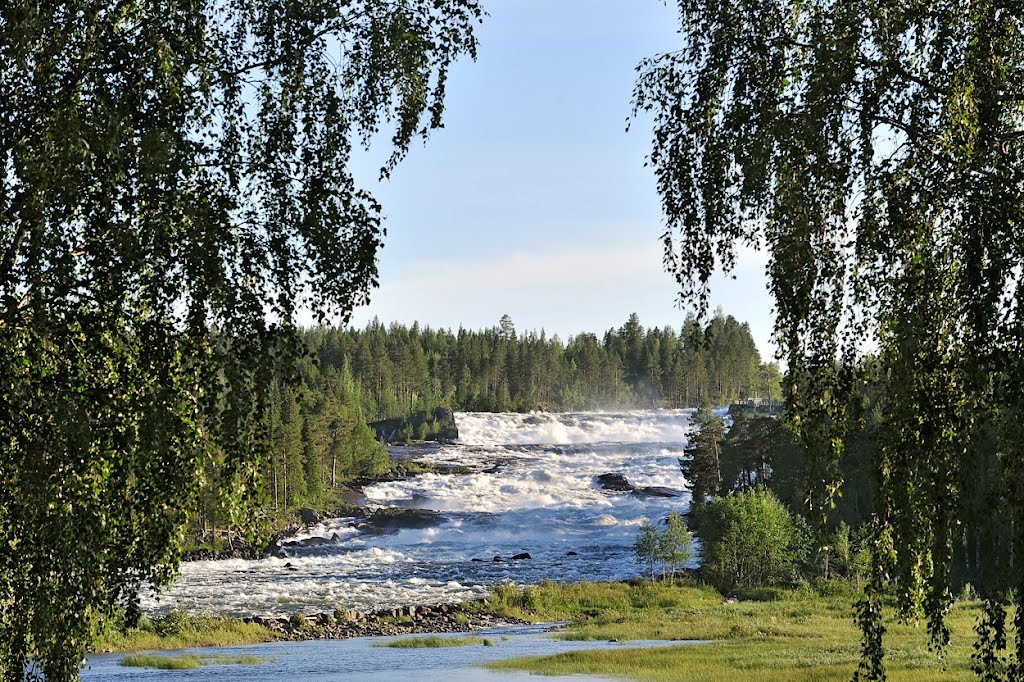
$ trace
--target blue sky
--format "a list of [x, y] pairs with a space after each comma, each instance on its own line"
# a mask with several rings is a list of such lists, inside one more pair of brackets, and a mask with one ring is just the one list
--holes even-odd
[[[444, 130], [435, 131], [426, 146], [416, 146], [388, 181], [376, 182], [375, 153], [359, 160], [356, 174], [384, 205], [388, 234], [380, 258], [380, 285], [370, 304], [357, 310], [352, 323], [361, 326], [372, 318], [442, 327], [480, 328], [495, 325], [503, 314], [509, 314], [519, 330], [543, 328], [564, 338], [581, 331], [600, 332], [623, 323], [634, 310], [646, 326], [681, 325], [686, 311], [678, 307], [674, 281], [662, 270], [659, 237], [664, 227], [652, 173], [643, 163], [650, 144], [650, 129], [642, 118], [625, 132], [637, 62], [644, 57], [679, 47], [675, 10], [659, 0], [490, 0], [484, 4], [490, 15], [479, 29], [479, 60], [460, 62], [450, 75]], [[771, 300], [765, 289], [764, 256], [753, 252], [743, 256], [735, 280], [716, 278], [711, 305], [750, 323], [762, 355], [770, 355]]]

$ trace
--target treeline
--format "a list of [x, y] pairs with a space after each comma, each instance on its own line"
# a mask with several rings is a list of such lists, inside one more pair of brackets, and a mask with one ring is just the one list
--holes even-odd
[[738, 399], [779, 399], [779, 371], [775, 365], [762, 363], [748, 326], [719, 311], [705, 326], [689, 317], [681, 328], [644, 328], [634, 313], [623, 326], [606, 331], [601, 337], [585, 332], [563, 341], [542, 331], [518, 333], [511, 319], [505, 315], [497, 326], [480, 331], [452, 330], [394, 324], [386, 327], [375, 319], [364, 328], [314, 328], [304, 334], [322, 370], [349, 368], [362, 391], [363, 411], [371, 419], [385, 419], [440, 407], [469, 411], [554, 411], [633, 407], [695, 407], [707, 401], [720, 406]]
[[[548, 337], [544, 331], [519, 333], [506, 315], [496, 327], [479, 331], [449, 330], [371, 322], [364, 328], [317, 327], [301, 332], [307, 353], [281, 372], [291, 379], [274, 382], [267, 429], [274, 445], [262, 466], [258, 506], [264, 517], [285, 516], [302, 506], [324, 509], [338, 504], [337, 488], [354, 478], [379, 476], [393, 467], [387, 452], [366, 423], [392, 419], [386, 430], [399, 441], [424, 439], [441, 433], [451, 425], [434, 416], [449, 410], [484, 411], [566, 410], [638, 407], [688, 407], [707, 401], [721, 405], [738, 399], [779, 397], [779, 372], [775, 365], [762, 363], [747, 325], [719, 311], [705, 326], [687, 318], [682, 328], [644, 328], [635, 313], [620, 327], [606, 331], [601, 338], [584, 332], [563, 343], [557, 336]], [[223, 491], [211, 486], [203, 492], [193, 526], [194, 536], [210, 539], [220, 537], [231, 522], [222, 511]]]
[[868, 526], [877, 484], [870, 467], [880, 445], [885, 386], [878, 382], [868, 391], [861, 418], [851, 431], [839, 467], [843, 481], [827, 526], [818, 532], [806, 520], [808, 454], [781, 418], [744, 412], [731, 413], [731, 427], [705, 407], [694, 414], [695, 432], [680, 463], [692, 494], [691, 522], [702, 542], [702, 574], [722, 590], [786, 584], [796, 580], [863, 579], [869, 566]]
[[[259, 515], [271, 526], [289, 523], [293, 510], [304, 507], [336, 509], [341, 503], [337, 494], [339, 487], [355, 478], [377, 476], [385, 473], [393, 466], [385, 446], [377, 441], [363, 411], [361, 389], [345, 366], [320, 368], [309, 356], [299, 363], [297, 376], [275, 382], [272, 387], [268, 432], [272, 440], [270, 455], [262, 464], [261, 477], [262, 484], [255, 502]], [[192, 523], [193, 543], [221, 547], [224, 541], [230, 542], [231, 518], [224, 513], [223, 492], [211, 485], [203, 490]]]

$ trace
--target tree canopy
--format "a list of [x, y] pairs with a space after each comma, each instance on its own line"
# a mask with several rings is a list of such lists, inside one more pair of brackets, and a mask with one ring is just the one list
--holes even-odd
[[679, 0], [682, 48], [641, 63], [634, 107], [653, 116], [653, 166], [666, 218], [665, 261], [687, 299], [705, 309], [711, 273], [735, 267], [741, 247], [767, 248], [769, 285], [776, 302], [776, 336], [788, 364], [786, 391], [790, 415], [808, 451], [814, 486], [809, 510], [823, 519], [836, 492], [844, 443], [867, 372], [857, 358], [865, 348], [877, 347], [877, 374], [887, 382], [880, 450], [874, 472], [879, 482], [874, 519], [874, 578], [858, 611], [865, 638], [860, 676], [884, 678], [882, 592], [891, 586], [904, 616], [924, 613], [936, 645], [949, 639], [942, 619], [951, 605], [951, 563], [955, 548], [969, 545], [982, 575], [978, 588], [986, 603], [978, 631], [977, 669], [989, 680], [1024, 677], [1024, 608], [1015, 609], [1016, 641], [1006, 660], [1007, 603], [1024, 599], [1024, 383], [1024, 224], [1024, 28], [1021, 3], [992, 0], [903, 2], [892, 0]]
[[28, 653], [49, 680], [76, 678], [89, 639], [90, 617], [124, 605], [132, 612], [140, 584], [164, 585], [177, 569], [177, 544], [197, 490], [215, 461], [231, 496], [250, 490], [270, 436], [265, 414], [274, 372], [295, 354], [293, 319], [298, 307], [346, 318], [376, 282], [376, 253], [384, 234], [379, 203], [356, 183], [348, 167], [354, 147], [391, 135], [386, 175], [413, 143], [441, 124], [447, 72], [457, 57], [475, 55], [474, 29], [482, 14], [476, 0], [295, 2], [256, 0], [149, 3], [75, 0], [43, 4], [13, 0], [0, 8], [0, 150], [4, 166], [0, 201], [0, 663], [6, 677], [19, 679]]
[[558, 336], [549, 336], [542, 330], [516, 332], [510, 317], [504, 316], [498, 326], [480, 330], [446, 330], [413, 323], [412, 327], [396, 323], [385, 326], [375, 319], [361, 329], [335, 327], [307, 329], [303, 336], [317, 358], [321, 371], [349, 366], [362, 391], [364, 413], [371, 419], [383, 419], [442, 406], [459, 410], [504, 411], [597, 409], [648, 406], [698, 406], [705, 400], [721, 406], [737, 399], [780, 398], [778, 368], [761, 363], [748, 326], [719, 311], [704, 327], [689, 319], [678, 330], [668, 326], [644, 328], [634, 313], [622, 327], [609, 329], [602, 334], [582, 332], [563, 342]]

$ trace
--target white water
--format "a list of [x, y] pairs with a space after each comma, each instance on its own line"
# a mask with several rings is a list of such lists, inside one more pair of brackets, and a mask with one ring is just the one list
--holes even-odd
[[[622, 473], [636, 486], [685, 487], [677, 462], [685, 444], [691, 411], [658, 410], [617, 413], [533, 414], [458, 413], [460, 444], [429, 451], [421, 459], [471, 467], [474, 472], [464, 475], [427, 474], [402, 481], [377, 484], [366, 489], [367, 505], [418, 507], [440, 511], [447, 521], [436, 527], [373, 537], [354, 530], [349, 519], [329, 521], [303, 535], [328, 537], [337, 532], [339, 541], [321, 547], [293, 550], [288, 559], [241, 560], [185, 563], [180, 579], [156, 601], [150, 594], [143, 597], [143, 608], [157, 612], [173, 608], [234, 615], [307, 613], [344, 608], [372, 609], [469, 599], [486, 594], [490, 586], [503, 581], [530, 583], [545, 579], [561, 581], [623, 579], [641, 573], [630, 552], [637, 526], [647, 518], [662, 519], [671, 508], [688, 506], [689, 497], [657, 498], [601, 490], [594, 478], [603, 473]], [[531, 560], [507, 561], [512, 554], [530, 552]], [[507, 560], [500, 564], [490, 560], [498, 554]]]

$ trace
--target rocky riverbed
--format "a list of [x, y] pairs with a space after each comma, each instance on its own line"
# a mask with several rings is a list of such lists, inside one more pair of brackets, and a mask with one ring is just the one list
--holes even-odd
[[477, 602], [443, 604], [428, 606], [413, 605], [405, 607], [367, 612], [356, 610], [338, 610], [331, 613], [322, 613], [311, 615], [294, 615], [290, 617], [247, 617], [242, 621], [267, 627], [280, 635], [281, 639], [290, 641], [325, 639], [340, 639], [371, 636], [390, 636], [418, 633], [456, 633], [510, 625], [525, 624], [527, 622], [486, 612], [488, 601], [484, 599]]
[[414, 604], [429, 606], [482, 598], [502, 582], [529, 584], [548, 579], [563, 581], [628, 579], [642, 572], [631, 550], [639, 527], [648, 521], [659, 522], [671, 511], [686, 511], [689, 500], [678, 459], [685, 456], [689, 411], [659, 410], [616, 413], [522, 414], [459, 413], [460, 443], [404, 448], [393, 455], [404, 463], [385, 480], [362, 482], [358, 517], [317, 513], [294, 519], [298, 532], [262, 548], [257, 560], [204, 555], [182, 566], [180, 579], [159, 594], [143, 593], [139, 604], [147, 615], [157, 616], [177, 610], [189, 613], [281, 619], [346, 610], [372, 611]]

